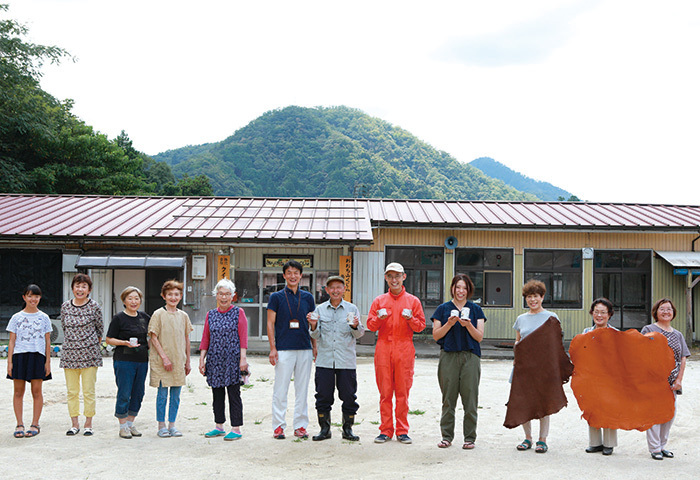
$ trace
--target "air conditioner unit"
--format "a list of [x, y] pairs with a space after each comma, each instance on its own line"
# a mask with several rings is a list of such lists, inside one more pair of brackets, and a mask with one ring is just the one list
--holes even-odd
[[62, 344], [64, 341], [64, 334], [62, 326], [60, 319], [51, 319], [53, 329], [50, 338], [51, 344]]

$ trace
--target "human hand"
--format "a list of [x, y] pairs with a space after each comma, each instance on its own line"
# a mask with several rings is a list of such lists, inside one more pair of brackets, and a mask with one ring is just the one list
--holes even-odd
[[313, 360], [315, 363], [317, 356], [318, 350], [316, 345], [314, 344], [312, 347], [313, 356]]
[[385, 309], [378, 309], [376, 313], [378, 318], [381, 320], [382, 320], [388, 317], [388, 311]]
[[278, 353], [276, 348], [272, 348], [269, 355], [269, 360], [272, 366], [275, 366], [278, 361]]
[[12, 372], [13, 368], [11, 359], [9, 359], [7, 365], [7, 375], [10, 377], [12, 377]]
[[310, 312], [308, 315], [307, 313], [307, 320], [310, 328], [313, 332], [316, 328], [318, 323], [318, 319], [314, 318]]
[[240, 361], [240, 370], [243, 371], [249, 371], [249, 366], [247, 361], [245, 357], [242, 357]]
[[162, 358], [164, 369], [169, 372], [173, 370], [173, 365], [169, 358], [166, 356], [163, 358]]
[[407, 308], [406, 308], [402, 310], [402, 315], [406, 320], [410, 320], [413, 316], [412, 310]]
[[672, 390], [674, 391], [678, 391], [682, 390], [682, 387], [681, 382], [677, 379], [676, 379], [671, 387]]
[[352, 322], [351, 328], [356, 329], [358, 328], [359, 324], [359, 319], [356, 315], [354, 318], [353, 324]]
[[45, 364], [45, 376], [47, 376], [48, 377], [51, 373], [51, 365], [50, 358], [47, 358], [47, 360]]
[[191, 366], [189, 360], [185, 363], [185, 373], [187, 377], [191, 371]]
[[205, 374], [206, 367], [205, 360], [200, 357], [199, 366], [198, 368], [201, 375], [205, 375]]

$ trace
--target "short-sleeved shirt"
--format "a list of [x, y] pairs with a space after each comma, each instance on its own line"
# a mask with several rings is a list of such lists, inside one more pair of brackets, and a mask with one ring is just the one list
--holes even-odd
[[18, 354], [23, 353], [35, 352], [46, 355], [46, 339], [45, 335], [52, 332], [52, 327], [50, 319], [44, 312], [40, 311], [33, 313], [28, 313], [21, 311], [12, 316], [7, 326], [6, 330], [15, 334], [16, 338], [14, 353]]
[[[440, 338], [437, 342], [443, 351], [450, 352], [469, 351], [481, 357], [480, 343], [471, 336], [467, 328], [456, 322], [450, 329], [444, 337]], [[459, 310], [451, 300], [438, 306], [431, 318], [438, 321], [443, 325], [447, 323], [451, 315], [451, 310]], [[483, 310], [480, 306], [468, 300], [464, 307], [469, 309], [469, 318], [473, 326], [476, 327], [480, 318], [486, 320]]]
[[689, 357], [691, 354], [682, 333], [674, 328], [669, 332], [664, 330], [654, 323], [655, 324], [645, 325], [640, 332], [643, 334], [654, 332], [662, 333], [666, 337], [669, 347], [673, 350], [675, 362], [675, 366], [668, 378], [669, 384], [673, 385], [679, 374], [681, 361], [683, 357]]
[[535, 314], [525, 313], [518, 316], [513, 326], [513, 329], [520, 332], [521, 339], [522, 339], [544, 324], [550, 317], [554, 317], [559, 320], [558, 316], [553, 312], [544, 309], [543, 311]]
[[138, 311], [135, 317], [130, 316], [124, 312], [120, 312], [114, 316], [111, 322], [106, 337], [129, 341], [130, 338], [136, 337], [139, 345], [138, 347], [117, 346], [114, 351], [113, 360], [118, 361], [145, 362], [149, 362], [147, 336], [150, 317], [146, 313]]
[[[310, 339], [308, 323], [306, 316], [315, 309], [315, 302], [312, 294], [298, 287], [296, 295], [287, 286], [282, 290], [271, 294], [269, 300], [267, 308], [276, 312], [275, 325], [275, 345], [277, 350], [304, 350], [312, 348]], [[293, 319], [299, 321], [299, 328], [290, 328], [290, 323]]]
[[169, 312], [164, 308], [160, 308], [152, 314], [148, 329], [149, 335], [156, 336], [162, 348], [174, 367], [171, 371], [166, 371], [161, 358], [155, 348], [149, 348], [150, 386], [157, 387], [162, 383], [162, 387], [182, 386], [186, 384], [185, 364], [187, 357], [186, 349], [187, 345], [186, 337], [193, 330], [188, 314], [179, 309], [173, 313]]

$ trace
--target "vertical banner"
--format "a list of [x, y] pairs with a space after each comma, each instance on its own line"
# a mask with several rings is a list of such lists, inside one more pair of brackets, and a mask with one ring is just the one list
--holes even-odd
[[352, 256], [340, 256], [339, 267], [339, 274], [344, 278], [346, 286], [346, 290], [344, 296], [344, 300], [351, 302], [352, 300]]
[[217, 258], [217, 282], [225, 278], [230, 279], [230, 255], [219, 255]]

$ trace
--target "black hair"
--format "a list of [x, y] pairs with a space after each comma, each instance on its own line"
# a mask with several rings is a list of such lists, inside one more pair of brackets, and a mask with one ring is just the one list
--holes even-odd
[[42, 296], [42, 292], [39, 286], [35, 284], [29, 284], [24, 290], [22, 294], [24, 296], [31, 294], [35, 295]]
[[295, 260], [288, 260], [283, 266], [283, 274], [286, 273], [287, 268], [296, 268], [301, 273], [303, 273], [303, 267], [301, 263]]

